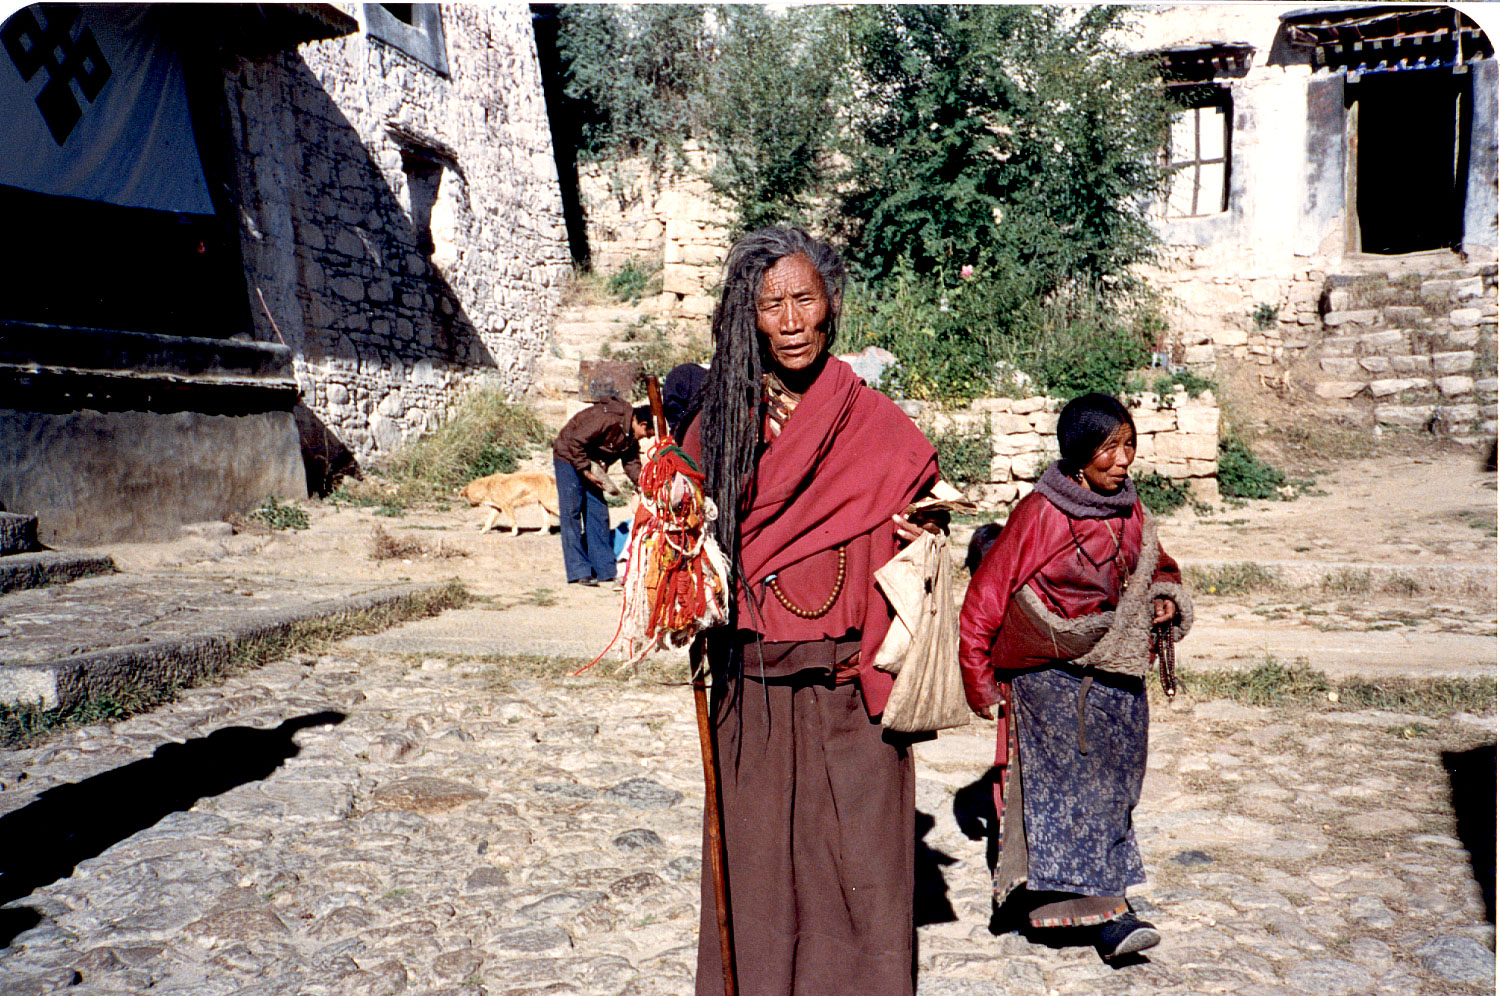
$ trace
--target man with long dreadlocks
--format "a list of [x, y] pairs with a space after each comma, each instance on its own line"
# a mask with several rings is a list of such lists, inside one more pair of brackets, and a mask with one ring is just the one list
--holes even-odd
[[[884, 733], [879, 723], [893, 679], [871, 665], [892, 620], [888, 604], [875, 587], [874, 572], [921, 532], [902, 512], [938, 479], [935, 450], [907, 416], [829, 353], [842, 300], [845, 268], [836, 250], [796, 229], [768, 228], [743, 237], [728, 254], [721, 300], [712, 319], [716, 353], [702, 393], [702, 413], [685, 434], [684, 448], [704, 469], [706, 490], [721, 511], [713, 529], [735, 579], [728, 626], [712, 631], [707, 651], [714, 671], [713, 705], [738, 990], [742, 996], [910, 996], [913, 990], [914, 773], [909, 741]], [[724, 991], [712, 876], [704, 875], [697, 987], [698, 996]]]

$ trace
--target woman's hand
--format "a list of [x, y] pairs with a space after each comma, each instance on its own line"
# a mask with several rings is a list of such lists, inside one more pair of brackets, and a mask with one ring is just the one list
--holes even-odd
[[1154, 601], [1154, 613], [1153, 624], [1159, 624], [1172, 621], [1178, 614], [1178, 608], [1174, 600], [1168, 597], [1156, 597]]
[[977, 707], [970, 706], [971, 710], [975, 716], [987, 721], [995, 721], [991, 706]]

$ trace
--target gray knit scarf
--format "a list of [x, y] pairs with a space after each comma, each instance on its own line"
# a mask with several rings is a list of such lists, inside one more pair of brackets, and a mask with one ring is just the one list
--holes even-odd
[[1132, 480], [1128, 477], [1120, 488], [1112, 494], [1103, 494], [1092, 491], [1066, 475], [1060, 468], [1060, 462], [1052, 462], [1034, 487], [1061, 511], [1073, 518], [1097, 518], [1128, 517], [1135, 507], [1137, 496]]

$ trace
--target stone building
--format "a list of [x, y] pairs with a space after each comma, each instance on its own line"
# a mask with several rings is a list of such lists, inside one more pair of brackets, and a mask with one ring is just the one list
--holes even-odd
[[1492, 42], [1479, 25], [1451, 7], [1243, 5], [1179, 5], [1143, 10], [1130, 45], [1160, 62], [1166, 87], [1179, 106], [1167, 154], [1178, 170], [1157, 222], [1167, 249], [1165, 263], [1150, 275], [1175, 297], [1173, 350], [1178, 361], [1204, 368], [1228, 357], [1260, 366], [1269, 377], [1295, 380], [1344, 417], [1390, 425], [1440, 426], [1462, 437], [1494, 430], [1497, 218], [1497, 69]]
[[530, 15], [520, 6], [362, 4], [72, 6], [41, 4], [21, 9], [0, 27], [0, 98], [12, 127], [0, 172], [0, 201], [28, 245], [0, 292], [0, 380], [11, 386], [0, 408], [0, 502], [8, 510], [40, 513], [42, 540], [85, 542], [168, 535], [182, 522], [241, 512], [268, 495], [297, 498], [327, 485], [331, 473], [383, 456], [440, 419], [464, 390], [485, 381], [519, 396], [543, 347], [569, 257]]

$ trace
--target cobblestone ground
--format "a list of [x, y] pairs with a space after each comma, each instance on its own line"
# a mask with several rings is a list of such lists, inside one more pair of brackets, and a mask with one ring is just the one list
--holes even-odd
[[[0, 755], [0, 855], [11, 944], [0, 950], [0, 992], [215, 994], [689, 994], [696, 938], [702, 790], [690, 693], [654, 682], [539, 677], [470, 659], [381, 656], [344, 651], [247, 672], [144, 716], [70, 731], [38, 747]], [[991, 749], [992, 727], [971, 726], [919, 747], [919, 987], [923, 996], [1072, 996], [1084, 994], [1445, 994], [1494, 992], [1494, 934], [1451, 801], [1449, 767], [1457, 770], [1459, 810], [1472, 802], [1493, 831], [1493, 719], [1438, 721], [1365, 712], [1286, 713], [1208, 702], [1157, 710], [1139, 833], [1151, 880], [1139, 904], [1163, 929], [1164, 943], [1134, 964], [1110, 969], [1087, 948], [1055, 947], [992, 931], [984, 844], [961, 830]]]

